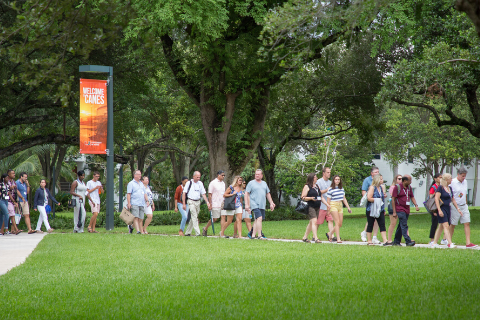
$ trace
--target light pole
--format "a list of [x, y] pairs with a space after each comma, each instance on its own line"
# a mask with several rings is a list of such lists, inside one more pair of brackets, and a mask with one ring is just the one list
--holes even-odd
[[114, 150], [113, 127], [113, 67], [109, 66], [89, 65], [79, 66], [79, 72], [94, 73], [108, 73], [107, 86], [107, 114], [108, 118], [107, 123], [107, 148], [106, 152], [107, 156], [107, 180], [106, 184], [107, 190], [106, 217], [106, 230], [113, 230], [114, 226]]

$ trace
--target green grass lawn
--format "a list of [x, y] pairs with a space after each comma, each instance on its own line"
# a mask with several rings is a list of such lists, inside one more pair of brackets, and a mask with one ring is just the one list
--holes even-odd
[[[422, 248], [375, 247], [320, 244], [289, 243], [257, 240], [229, 240], [221, 238], [149, 236], [101, 233], [97, 234], [53, 234], [44, 238], [25, 263], [0, 277], [0, 294], [3, 298], [0, 308], [1, 319], [255, 319], [476, 319], [480, 313], [478, 298], [480, 294], [480, 252], [465, 250], [437, 250]], [[275, 231], [290, 227], [286, 222], [276, 224]], [[264, 228], [273, 233], [273, 223]]]
[[[265, 235], [270, 238], [291, 239], [302, 239], [308, 222], [307, 220], [289, 220], [287, 221], [266, 221], [262, 224]], [[340, 232], [343, 241], [361, 241], [360, 232], [364, 229], [366, 222], [365, 214], [356, 207], [356, 211], [351, 214], [346, 214], [343, 225]], [[427, 213], [422, 214], [412, 214], [409, 219], [409, 230], [411, 238], [418, 243], [427, 243], [430, 241], [429, 236], [431, 221], [431, 216]], [[480, 245], [480, 210], [476, 209], [471, 209], [471, 241]], [[152, 226], [148, 228], [148, 233], [171, 234], [178, 234], [179, 225], [167, 225], [165, 226]], [[453, 240], [456, 244], [465, 245], [465, 237], [463, 225], [456, 226]], [[326, 222], [319, 227], [319, 237], [322, 241], [327, 240], [325, 234], [328, 230]], [[123, 228], [117, 228], [107, 233], [124, 233], [128, 231], [126, 226]], [[233, 224], [226, 230], [225, 235], [233, 236]], [[215, 229], [217, 236], [220, 231], [220, 223], [215, 223]], [[244, 237], [247, 235], [247, 230], [244, 222], [242, 228], [242, 233]], [[55, 232], [73, 232], [73, 225], [71, 229], [57, 230]], [[386, 216], [386, 225], [387, 231], [391, 221]], [[108, 232], [103, 228], [96, 228], [100, 232]], [[210, 227], [208, 235], [214, 235]], [[201, 228], [206, 224], [200, 224]], [[378, 238], [382, 240], [379, 233]]]

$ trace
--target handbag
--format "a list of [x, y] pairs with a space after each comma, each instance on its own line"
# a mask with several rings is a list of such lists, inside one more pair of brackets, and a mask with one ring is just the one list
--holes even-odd
[[300, 200], [299, 200], [295, 209], [298, 212], [305, 215], [308, 215], [308, 207], [309, 207], [307, 202]]
[[68, 202], [68, 206], [69, 208], [73, 208], [76, 207], [76, 199], [69, 199]]
[[[224, 200], [223, 209], [226, 210], [235, 210], [236, 194], [235, 196], [227, 197]], [[233, 189], [230, 185], [230, 189], [232, 189], [232, 193], [233, 193]]]
[[[424, 203], [425, 208], [430, 212], [435, 213], [438, 211], [435, 201], [435, 197], [431, 197], [426, 201]], [[443, 204], [443, 202], [440, 198], [439, 201], [440, 206], [444, 205]]]
[[125, 207], [124, 207], [119, 217], [128, 225], [132, 225], [134, 220], [134, 217], [132, 213]]

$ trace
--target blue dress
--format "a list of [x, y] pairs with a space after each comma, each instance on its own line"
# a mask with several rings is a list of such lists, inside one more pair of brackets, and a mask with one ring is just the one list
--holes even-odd
[[440, 215], [438, 215], [438, 223], [443, 223], [448, 222], [450, 226], [450, 218], [451, 214], [450, 209], [450, 203], [452, 202], [453, 192], [451, 186], [450, 189], [450, 193], [446, 191], [444, 187], [440, 186], [437, 190], [436, 193], [440, 193], [441, 194], [440, 198], [443, 202], [443, 204], [440, 208], [444, 215], [444, 217], [440, 217]]

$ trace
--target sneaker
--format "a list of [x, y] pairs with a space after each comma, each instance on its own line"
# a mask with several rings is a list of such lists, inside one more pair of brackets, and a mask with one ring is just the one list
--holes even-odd
[[139, 232], [138, 230], [136, 234], [141, 234], [140, 230]]
[[373, 237], [372, 242], [375, 244], [380, 244], [381, 242], [376, 238], [378, 237]]
[[393, 244], [393, 242], [388, 242], [388, 241], [384, 243], [383, 246], [392, 246]]
[[132, 234], [134, 229], [131, 225], [128, 225], [129, 233]]
[[333, 237], [332, 240], [332, 242], [336, 242], [337, 241], [337, 237]]
[[448, 243], [448, 248], [456, 248], [456, 245], [454, 243], [450, 243], [449, 245]]
[[253, 234], [249, 233], [247, 235], [249, 239], [252, 239], [252, 235]]
[[446, 239], [442, 239], [441, 242], [442, 245], [448, 245], [448, 240]]
[[392, 245], [393, 246], [401, 246], [401, 244], [399, 243], [394, 242]]
[[478, 246], [472, 243], [468, 244], [470, 245], [466, 245], [466, 248], [473, 248], [478, 247]]
[[253, 226], [252, 229], [248, 232], [248, 236], [251, 240], [253, 233]]
[[261, 238], [263, 239], [267, 239], [263, 232], [261, 232]]
[[412, 242], [407, 243], [406, 246], [415, 246], [415, 241], [410, 241]]
[[367, 236], [366, 231], [362, 231], [361, 234], [361, 240], [364, 242], [368, 241], [367, 240]]

